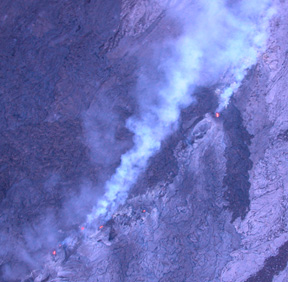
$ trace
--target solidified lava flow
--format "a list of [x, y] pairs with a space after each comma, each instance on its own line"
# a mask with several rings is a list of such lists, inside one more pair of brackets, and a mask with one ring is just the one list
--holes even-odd
[[2, 0], [0, 4], [0, 128], [0, 281], [7, 282], [82, 282], [86, 281], [133, 282], [137, 281], [162, 282], [201, 282], [288, 281], [287, 262], [287, 144], [287, 55], [288, 45], [286, 41], [288, 8], [286, 1], [274, 0], [205, 1], [177, 0], [135, 0], [15, 1]]

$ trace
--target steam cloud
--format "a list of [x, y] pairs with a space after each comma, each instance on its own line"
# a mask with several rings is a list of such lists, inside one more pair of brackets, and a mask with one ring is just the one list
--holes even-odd
[[[182, 9], [179, 1], [174, 4], [172, 16], [182, 22], [184, 34], [175, 41], [167, 41], [163, 47], [173, 47], [173, 56], [166, 60], [162, 67], [165, 71], [165, 75], [168, 82], [166, 86], [157, 92], [156, 96], [152, 100], [158, 103], [145, 102], [142, 98], [139, 105], [140, 113], [127, 120], [127, 128], [134, 133], [134, 148], [122, 155], [120, 164], [115, 173], [105, 185], [105, 193], [88, 216], [89, 223], [100, 217], [105, 220], [109, 219], [118, 206], [124, 203], [130, 188], [134, 185], [140, 173], [146, 168], [149, 158], [159, 150], [163, 140], [176, 129], [181, 109], [187, 106], [193, 102], [193, 97], [189, 94], [194, 85], [210, 85], [219, 81], [225, 74], [227, 87], [220, 90], [219, 105], [218, 110], [221, 111], [228, 103], [231, 96], [239, 87], [248, 69], [255, 64], [259, 55], [265, 48], [269, 20], [274, 12], [269, 0], [250, 0], [236, 1], [232, 4], [227, 1], [203, 1], [196, 3], [186, 3]], [[189, 18], [189, 9], [193, 17]]]

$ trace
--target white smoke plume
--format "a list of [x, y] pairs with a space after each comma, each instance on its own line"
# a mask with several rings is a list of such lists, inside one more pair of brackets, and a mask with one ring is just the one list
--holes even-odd
[[[166, 59], [165, 65], [160, 67], [165, 70], [167, 85], [157, 92], [156, 96], [152, 100], [158, 103], [145, 103], [145, 99], [140, 99], [140, 114], [127, 120], [127, 128], [134, 133], [134, 148], [122, 155], [120, 164], [115, 173], [105, 185], [105, 193], [88, 216], [89, 223], [98, 218], [109, 219], [118, 207], [125, 202], [130, 188], [134, 185], [140, 173], [146, 168], [149, 158], [159, 150], [163, 140], [176, 129], [181, 109], [189, 105], [194, 101], [190, 91], [197, 85], [210, 85], [219, 81], [220, 77], [228, 73], [230, 78], [230, 85], [223, 89], [219, 98], [220, 102], [218, 110], [222, 110], [229, 100], [234, 91], [238, 89], [248, 69], [256, 63], [258, 55], [264, 50], [269, 20], [273, 13], [270, 0], [258, 0], [228, 1], [214, 0], [208, 1], [203, 0], [195, 2], [176, 1], [172, 4], [170, 12], [174, 20], [178, 18], [183, 27], [183, 34], [176, 40], [163, 43], [162, 47], [173, 46], [173, 56]], [[190, 11], [193, 16], [189, 16]]]

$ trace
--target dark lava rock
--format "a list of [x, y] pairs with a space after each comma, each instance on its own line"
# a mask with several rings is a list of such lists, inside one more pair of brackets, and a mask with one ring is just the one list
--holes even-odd
[[223, 186], [228, 188], [225, 193], [225, 197], [229, 203], [227, 207], [232, 213], [232, 222], [238, 217], [244, 219], [249, 209], [250, 202], [249, 197], [249, 189], [251, 185], [249, 182], [249, 171], [252, 167], [252, 162], [249, 158], [250, 154], [248, 145], [250, 145], [252, 136], [250, 135], [242, 124], [243, 120], [242, 119], [241, 114], [234, 104], [232, 100], [226, 110], [222, 113], [223, 121], [223, 125], [227, 138], [227, 146], [225, 150], [226, 166], [226, 174], [223, 180]]
[[286, 242], [279, 248], [278, 253], [276, 256], [272, 256], [268, 258], [265, 260], [263, 268], [256, 273], [244, 282], [272, 282], [275, 275], [277, 275], [286, 268], [288, 260], [288, 242]]

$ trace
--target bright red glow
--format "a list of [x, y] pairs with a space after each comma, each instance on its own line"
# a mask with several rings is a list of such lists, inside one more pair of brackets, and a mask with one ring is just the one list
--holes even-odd
[[147, 210], [143, 209], [142, 212], [145, 213], [146, 211]]
[[82, 226], [81, 229], [82, 231], [86, 228]]
[[55, 256], [56, 255], [56, 251], [55, 250], [51, 253]]
[[219, 119], [220, 115], [217, 111], [215, 115], [217, 119], [218, 117]]
[[102, 225], [98, 228], [101, 229], [105, 226]]

